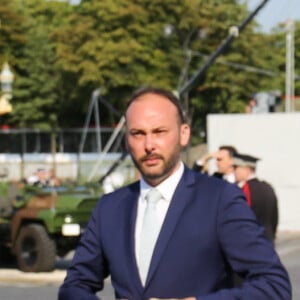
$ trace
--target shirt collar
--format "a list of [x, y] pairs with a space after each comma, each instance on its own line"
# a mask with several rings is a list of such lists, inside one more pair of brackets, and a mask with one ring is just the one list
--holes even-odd
[[235, 183], [236, 179], [235, 181], [235, 174], [233, 173], [229, 173], [231, 174], [226, 174], [223, 176], [223, 180], [224, 179], [231, 183]]
[[[169, 201], [171, 201], [172, 198], [176, 188], [183, 174], [184, 170], [184, 166], [182, 162], [180, 162], [180, 165], [178, 169], [170, 176], [162, 182], [157, 186], [155, 188], [159, 190], [159, 191], [162, 195], [164, 200]], [[146, 183], [144, 179], [142, 178], [141, 177], [140, 184], [140, 194], [142, 199], [144, 199], [147, 194], [153, 187]]]

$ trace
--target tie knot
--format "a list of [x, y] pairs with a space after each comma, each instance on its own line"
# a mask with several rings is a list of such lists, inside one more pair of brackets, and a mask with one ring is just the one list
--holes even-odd
[[161, 193], [156, 189], [154, 188], [152, 189], [147, 193], [146, 198], [147, 202], [150, 203], [154, 204], [158, 202], [162, 197]]

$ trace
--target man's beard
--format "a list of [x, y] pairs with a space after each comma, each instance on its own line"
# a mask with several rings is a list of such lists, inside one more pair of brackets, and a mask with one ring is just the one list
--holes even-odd
[[[148, 154], [137, 160], [131, 155], [133, 161], [136, 167], [140, 172], [145, 181], [151, 181], [156, 180], [161, 182], [171, 174], [173, 169], [174, 169], [179, 160], [180, 156], [180, 149], [178, 153], [178, 151], [174, 151], [171, 156], [167, 161], [164, 156], [157, 154]], [[151, 170], [151, 167], [145, 167], [144, 164], [145, 161], [151, 158], [156, 158], [158, 159], [163, 163], [158, 166], [154, 166], [153, 169], [155, 170]]]

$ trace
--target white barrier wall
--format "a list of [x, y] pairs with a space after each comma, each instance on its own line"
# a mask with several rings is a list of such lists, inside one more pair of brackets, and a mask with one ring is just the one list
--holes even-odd
[[[104, 175], [118, 159], [121, 155], [121, 153], [111, 153], [103, 155], [96, 153], [84, 153], [79, 156], [73, 153], [56, 153], [55, 155], [44, 153], [42, 154], [26, 154], [22, 157], [17, 154], [0, 154], [0, 181], [18, 181], [33, 174], [40, 168], [47, 170], [55, 168], [56, 174], [57, 177], [63, 180], [73, 180], [80, 179], [87, 180], [93, 173], [93, 177], [87, 181], [96, 181]], [[118, 168], [117, 171], [123, 175], [127, 180], [134, 178], [135, 174], [135, 170], [133, 165], [129, 156], [128, 156]]]
[[208, 135], [208, 151], [216, 151], [220, 145], [232, 145], [236, 147], [239, 152], [252, 155], [260, 158], [257, 169], [257, 176], [271, 183], [275, 190], [278, 197], [280, 218], [279, 225], [279, 230], [300, 230], [300, 219], [299, 215], [300, 209], [300, 113], [272, 113], [268, 114], [241, 114], [209, 115], [207, 119]]

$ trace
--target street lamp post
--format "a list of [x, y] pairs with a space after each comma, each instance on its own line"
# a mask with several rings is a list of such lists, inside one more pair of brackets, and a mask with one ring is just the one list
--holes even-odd
[[294, 86], [294, 75], [295, 77], [294, 70], [295, 66], [294, 57], [295, 55], [294, 50], [295, 52], [294, 45], [294, 36], [295, 26], [294, 21], [288, 21], [286, 27], [287, 31], [286, 38], [286, 92], [285, 111], [288, 112], [293, 112], [294, 110], [294, 93], [295, 95]]
[[12, 107], [9, 101], [12, 97], [12, 87], [14, 78], [14, 74], [11, 71], [8, 62], [4, 63], [3, 68], [0, 74], [1, 89], [2, 95], [1, 93], [0, 104], [0, 115], [4, 114], [9, 113], [12, 111]]

